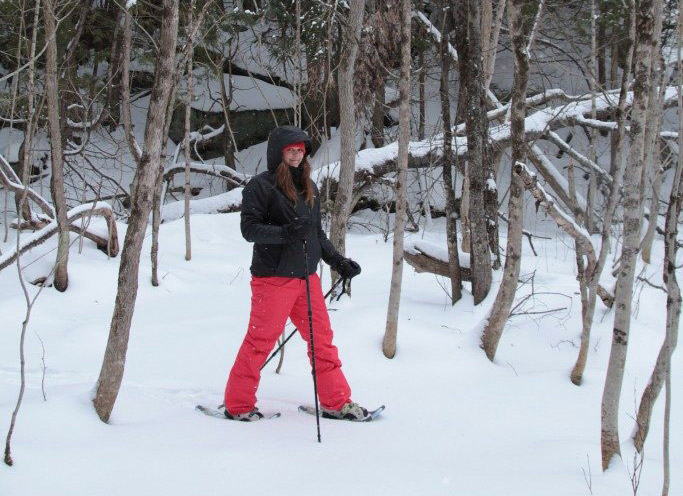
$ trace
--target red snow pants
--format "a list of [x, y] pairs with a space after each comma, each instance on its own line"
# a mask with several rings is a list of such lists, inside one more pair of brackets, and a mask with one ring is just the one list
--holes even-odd
[[[305, 279], [278, 277], [253, 277], [251, 281], [252, 294], [250, 319], [247, 332], [229, 375], [225, 391], [225, 407], [232, 415], [248, 412], [254, 409], [260, 377], [260, 369], [282, 333], [288, 316], [308, 344], [309, 340], [309, 324]], [[351, 391], [342, 371], [337, 349], [332, 343], [333, 335], [327, 310], [323, 296], [320, 280], [316, 273], [309, 276], [314, 337], [315, 359], [318, 394], [321, 405], [325, 408], [338, 410], [350, 400]], [[309, 344], [308, 356], [311, 357]]]

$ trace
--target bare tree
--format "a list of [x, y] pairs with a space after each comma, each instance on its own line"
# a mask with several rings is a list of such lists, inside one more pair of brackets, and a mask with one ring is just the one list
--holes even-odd
[[383, 341], [383, 352], [385, 357], [394, 358], [396, 351], [397, 333], [403, 266], [403, 252], [406, 215], [406, 174], [408, 162], [408, 151], [410, 136], [410, 126], [411, 50], [411, 0], [401, 0], [401, 71], [399, 83], [399, 134], [398, 177], [396, 183], [396, 210], [393, 245], [392, 275], [385, 333]]
[[485, 91], [489, 90], [493, 76], [499, 36], [506, 4], [506, 0], [499, 0], [496, 2], [495, 15], [494, 19], [493, 4], [493, 0], [486, 0], [483, 2], [482, 19], [482, 50], [484, 74]]
[[486, 188], [495, 190], [495, 181], [490, 176], [487, 152], [488, 140], [488, 122], [486, 116], [486, 107], [484, 99], [480, 35], [481, 20], [479, 2], [474, 0], [458, 0], [456, 16], [457, 46], [459, 60], [460, 84], [466, 87], [466, 107], [465, 111], [468, 161], [468, 173], [470, 188], [469, 216], [471, 240], [470, 246], [471, 252], [472, 289], [475, 304], [479, 304], [488, 294], [491, 284], [492, 273], [488, 234], [490, 229], [488, 215], [487, 198]]
[[451, 111], [449, 83], [450, 65], [451, 57], [449, 53], [449, 37], [451, 20], [453, 15], [449, 1], [443, 1], [443, 21], [441, 31], [442, 35], [440, 44], [441, 62], [440, 94], [443, 129], [443, 186], [446, 199], [445, 211], [446, 217], [446, 237], [448, 253], [448, 263], [451, 287], [451, 301], [454, 304], [462, 298], [462, 290], [457, 235], [456, 208], [453, 174], [455, 162], [455, 158], [452, 150], [453, 146], [453, 132], [450, 115]]
[[151, 94], [145, 133], [144, 146], [139, 168], [136, 173], [131, 194], [131, 212], [121, 257], [117, 293], [108, 341], [98, 381], [94, 406], [101, 420], [108, 423], [122, 381], [131, 323], [137, 294], [139, 265], [141, 249], [151, 209], [163, 143], [165, 118], [169, 102], [175, 67], [175, 54], [178, 26], [178, 0], [164, 0], [162, 7], [161, 28], [159, 38], [159, 55], [156, 65], [154, 82]]
[[646, 263], [650, 263], [652, 246], [659, 217], [659, 208], [662, 173], [660, 146], [661, 141], [659, 137], [662, 123], [662, 108], [664, 75], [666, 67], [661, 56], [661, 39], [663, 19], [662, 4], [657, 1], [655, 8], [654, 32], [653, 36], [654, 42], [651, 48], [651, 65], [650, 72], [653, 83], [650, 87], [648, 99], [648, 125], [645, 131], [645, 143], [644, 160], [645, 166], [643, 172], [644, 177], [643, 186], [646, 190], [650, 184], [650, 192], [649, 215], [646, 233], [641, 242], [641, 258]]
[[[29, 182], [29, 176], [31, 168], [31, 163], [33, 144], [33, 139], [38, 120], [38, 114], [35, 110], [35, 99], [36, 95], [35, 74], [36, 49], [37, 45], [37, 33], [39, 30], [39, 16], [41, 5], [40, 0], [37, 0], [34, 8], [33, 25], [30, 52], [30, 57], [28, 63], [28, 73], [27, 96], [26, 122], [22, 155], [20, 159], [21, 163], [21, 183], [26, 187]], [[17, 211], [18, 217], [23, 217], [27, 220], [31, 219], [30, 209], [27, 201], [19, 208], [20, 202], [17, 202]], [[15, 193], [15, 200], [19, 197]]]
[[[508, 235], [504, 273], [500, 288], [496, 296], [491, 315], [484, 330], [482, 338], [482, 346], [489, 360], [494, 360], [497, 347], [515, 297], [521, 264], [524, 186], [520, 177], [512, 167], [508, 207]], [[512, 49], [514, 56], [514, 77], [511, 95], [510, 110], [512, 155], [511, 160], [513, 164], [525, 161], [527, 147], [524, 138], [524, 131], [526, 112], [526, 95], [529, 73], [529, 48], [525, 31], [524, 0], [511, 0], [508, 6], [508, 16]]]
[[[610, 169], [613, 174], [609, 197], [603, 216], [600, 251], [595, 269], [592, 273], [585, 272], [580, 275], [580, 280], [585, 286], [585, 296], [582, 300], [582, 330], [579, 351], [576, 362], [570, 375], [570, 379], [574, 385], [580, 385], [587, 361], [591, 331], [595, 310], [596, 296], [600, 292], [599, 280], [606, 263], [608, 254], [610, 250], [610, 241], [612, 234], [612, 224], [617, 206], [621, 197], [621, 187], [625, 170], [625, 166], [623, 158], [623, 142], [625, 130], [627, 95], [631, 73], [631, 67], [633, 58], [635, 33], [635, 4], [631, 0], [627, 8], [625, 23], [628, 35], [624, 41], [624, 47], [626, 51], [626, 62], [622, 75], [619, 101], [615, 114], [617, 129], [613, 135], [612, 144], [614, 152], [611, 156], [612, 163]], [[584, 257], [583, 251], [579, 256]], [[577, 253], [580, 251], [577, 245]]]
[[[190, 207], [190, 201], [191, 195], [190, 186], [190, 167], [191, 159], [190, 140], [191, 110], [194, 80], [193, 77], [193, 59], [194, 49], [190, 48], [187, 60], [187, 90], [184, 121], [184, 131], [183, 148], [185, 160], [184, 189], [184, 214], [185, 236], [185, 260], [190, 261], [192, 257], [191, 242]], [[193, 13], [195, 6], [195, 0], [191, 0], [188, 10], [187, 19], [187, 30], [190, 38], [187, 42], [193, 47], [193, 41], [192, 37], [193, 29]], [[221, 88], [225, 85], [223, 81]]]
[[56, 14], [54, 0], [44, 0], [44, 15], [45, 33], [47, 45], [46, 58], [46, 90], [48, 106], [48, 119], [50, 135], [51, 161], [51, 193], [59, 229], [58, 243], [54, 276], [54, 287], [59, 291], [65, 291], [68, 286], [69, 227], [66, 215], [67, 209], [64, 186], [64, 162], [60, 116], [60, 103], [58, 86]]
[[[683, 190], [683, 154], [679, 152], [671, 189], [665, 223], [664, 242], [665, 253], [663, 267], [663, 279], [667, 293], [666, 335], [648, 383], [641, 397], [636, 420], [636, 427], [633, 438], [636, 449], [642, 453], [645, 441], [648, 435], [652, 412], [655, 403], [663, 386], [670, 377], [670, 364], [671, 356], [677, 344], [681, 307], [681, 294], [676, 274], [677, 236]], [[679, 1], [678, 50], [678, 67], [679, 109], [683, 108], [683, 65], [680, 52], [683, 47], [683, 9], [683, 2]], [[683, 134], [683, 112], [679, 111], [678, 120], [679, 136]], [[665, 459], [669, 456], [665, 446]], [[664, 482], [668, 492], [668, 481]]]
[[358, 51], [358, 44], [363, 23], [365, 0], [351, 0], [348, 16], [342, 27], [342, 42], [340, 66], [338, 70], [339, 101], [341, 142], [341, 151], [338, 187], [334, 204], [330, 232], [330, 240], [340, 254], [345, 255], [345, 239], [348, 219], [350, 215], [354, 180], [356, 147], [355, 143], [356, 129], [356, 108], [353, 90], [354, 82], [355, 63]]
[[[26, 307], [25, 317], [22, 326], [20, 337], [19, 355], [20, 363], [20, 388], [16, 404], [12, 414], [10, 424], [7, 434], [4, 455], [4, 461], [6, 465], [12, 466], [14, 462], [11, 453], [11, 442], [19, 411], [22, 404], [26, 386], [26, 382], [25, 369], [26, 365], [25, 354], [25, 338], [33, 307], [42, 290], [42, 286], [32, 298], [29, 294], [23, 274], [20, 262], [20, 257], [17, 256], [16, 261], [19, 281], [24, 295]], [[27, 201], [26, 186], [19, 200], [20, 205]], [[21, 243], [21, 234], [18, 230], [16, 240], [17, 254]]]
[[620, 444], [618, 430], [619, 403], [624, 371], [630, 326], [632, 298], [636, 259], [640, 243], [640, 231], [643, 208], [642, 185], [641, 187], [644, 155], [644, 133], [646, 124], [649, 86], [652, 82], [650, 76], [651, 46], [653, 42], [654, 8], [654, 0], [642, 0], [639, 4], [636, 13], [636, 42], [634, 56], [633, 110], [631, 116], [631, 141], [628, 162], [629, 173], [624, 177], [624, 234], [615, 297], [615, 313], [612, 344], [602, 399], [601, 436], [602, 468], [606, 471], [614, 455], [620, 455]]

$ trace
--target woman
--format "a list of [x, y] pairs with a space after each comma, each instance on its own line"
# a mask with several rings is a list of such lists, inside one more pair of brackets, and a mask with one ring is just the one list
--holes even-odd
[[[244, 189], [241, 216], [241, 233], [246, 240], [254, 243], [251, 271], [251, 311], [248, 329], [229, 376], [225, 392], [225, 414], [229, 419], [247, 421], [259, 420], [264, 417], [255, 406], [261, 367], [281, 334], [288, 316], [308, 343], [309, 327], [305, 275], [309, 278], [315, 350], [315, 364], [319, 398], [324, 416], [354, 420], [366, 418], [369, 412], [351, 400], [349, 386], [342, 372], [337, 349], [332, 343], [333, 336], [319, 278], [314, 271], [321, 258], [343, 277], [352, 278], [362, 271], [357, 263], [340, 255], [327, 238], [321, 226], [320, 205], [317, 187], [310, 178], [311, 167], [306, 158], [311, 150], [311, 141], [305, 132], [295, 126], [283, 126], [273, 130], [269, 136], [267, 152], [268, 170], [252, 178]], [[307, 248], [307, 258], [304, 264], [304, 240]], [[305, 266], [311, 272], [306, 275]]]

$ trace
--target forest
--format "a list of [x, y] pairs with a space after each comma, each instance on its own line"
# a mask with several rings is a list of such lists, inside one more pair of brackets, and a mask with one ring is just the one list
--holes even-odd
[[[192, 476], [207, 466], [234, 473], [233, 489], [310, 493], [346, 461], [351, 465], [338, 482], [362, 494], [674, 494], [683, 483], [683, 437], [672, 428], [681, 417], [671, 383], [683, 378], [683, 362], [675, 356], [682, 300], [678, 281], [683, 163], [679, 137], [683, 130], [683, 0], [0, 0], [0, 358], [0, 430], [7, 434], [0, 485], [3, 494], [88, 494], [90, 477], [117, 495], [161, 491], [152, 479], [166, 480], [171, 495], [190, 492]], [[322, 422], [332, 445], [312, 467], [311, 483], [299, 467], [281, 481], [262, 482], [247, 460], [265, 451], [263, 471], [278, 471], [287, 451], [268, 452], [282, 430], [298, 438], [290, 447], [299, 458], [310, 457], [310, 418], [287, 419], [289, 397], [311, 387], [304, 343], [287, 344], [260, 400], [284, 415], [261, 431], [207, 421], [188, 408], [199, 401], [219, 404], [224, 377], [247, 326], [250, 245], [240, 236], [239, 222], [244, 186], [266, 168], [266, 146], [271, 129], [285, 125], [299, 126], [310, 136], [312, 177], [319, 190], [323, 227], [336, 251], [359, 261], [364, 270], [345, 293], [334, 285], [329, 309], [342, 356], [349, 355], [357, 391], [388, 408], [370, 430]], [[399, 450], [431, 450], [410, 435], [413, 429], [441, 446], [421, 463], [398, 457]], [[170, 453], [200, 450], [209, 437], [208, 460], [185, 466]], [[361, 467], [358, 449], [378, 449], [377, 466]], [[224, 473], [207, 477], [195, 490], [231, 483]], [[327, 288], [340, 276], [322, 262], [317, 271]], [[159, 449], [165, 451], [146, 475], [143, 468]], [[45, 469], [52, 457], [63, 457], [64, 468]], [[115, 462], [134, 446], [139, 435], [138, 455]], [[82, 450], [101, 441], [100, 452], [91, 457]], [[571, 468], [550, 460], [571, 456]], [[468, 423], [483, 423], [467, 437]], [[80, 471], [92, 473], [79, 486]]]

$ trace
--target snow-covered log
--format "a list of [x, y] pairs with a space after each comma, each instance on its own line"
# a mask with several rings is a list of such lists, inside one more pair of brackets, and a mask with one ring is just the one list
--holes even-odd
[[[433, 244], [423, 241], [411, 242], [407, 240], [404, 250], [404, 257], [407, 263], [411, 265], [419, 273], [431, 273], [445, 277], [450, 278], [450, 273], [448, 265], [448, 255], [447, 250]], [[471, 273], [469, 264], [470, 254], [461, 251], [459, 252], [460, 270], [460, 276], [462, 281], [471, 281]]]
[[[228, 192], [206, 198], [198, 199], [190, 201], [190, 214], [208, 214], [237, 212], [241, 209], [243, 188], [236, 188]], [[183, 218], [184, 214], [184, 201], [177, 201], [165, 205], [163, 210], [162, 221], [167, 222]]]
[[[95, 242], [99, 248], [113, 257], [118, 256], [119, 248], [116, 224], [110, 204], [101, 202], [81, 205], [70, 210], [66, 215], [69, 222], [69, 229]], [[53, 220], [34, 233], [22, 237], [18, 253], [16, 247], [0, 256], [0, 271], [12, 264], [17, 259], [17, 253], [22, 254], [41, 244], [58, 232], [57, 220]], [[86, 219], [94, 216], [103, 217], [107, 223], [108, 232], [106, 236], [92, 230], [84, 229], [83, 224], [87, 223]], [[81, 225], [76, 224], [80, 219]]]
[[[590, 125], [591, 103], [590, 94], [579, 97], [568, 97], [562, 92], [544, 92], [544, 98], [531, 97], [530, 100], [558, 99], [562, 101], [567, 97], [568, 103], [538, 110], [525, 118], [525, 140], [530, 143], [553, 131], [568, 127]], [[367, 174], [380, 176], [395, 170], [398, 153], [398, 143], [394, 142], [383, 147], [367, 149], [359, 151], [356, 158], [356, 180], [360, 181]], [[443, 148], [443, 134], [438, 134], [426, 140], [411, 142], [409, 146], [409, 168], [419, 168], [432, 166], [441, 159]], [[534, 160], [534, 165], [544, 162], [545, 167], [539, 171], [565, 205], [572, 205], [566, 187], [566, 180], [558, 181], [560, 174], [554, 174], [555, 168], [549, 160], [546, 164], [542, 159]], [[494, 149], [503, 150], [510, 146], [510, 123], [506, 122], [490, 128], [489, 132], [491, 145]], [[599, 95], [596, 101], [598, 119], [610, 116], [618, 104], [618, 95], [611, 92]], [[339, 162], [317, 169], [314, 173], [314, 179], [320, 184], [327, 178], [338, 179]], [[453, 140], [453, 149], [455, 154], [466, 159], [467, 153], [467, 138], [463, 136], [455, 136]], [[669, 107], [676, 104], [677, 94], [677, 87], [668, 87], [664, 92], [664, 106]], [[499, 107], [489, 113], [489, 117], [503, 115], [505, 106], [498, 103]], [[540, 149], [533, 146], [529, 157], [534, 159]], [[632, 91], [627, 96], [627, 109], [632, 105]], [[579, 199], [580, 207], [585, 211], [585, 201]], [[462, 131], [459, 125], [455, 130], [456, 134]]]

